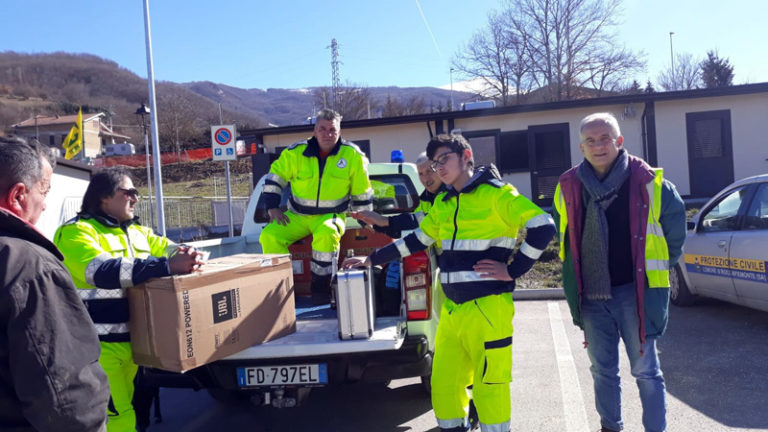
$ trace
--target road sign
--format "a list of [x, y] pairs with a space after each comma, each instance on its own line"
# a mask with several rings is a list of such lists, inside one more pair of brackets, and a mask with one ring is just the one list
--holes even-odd
[[213, 161], [232, 160], [237, 160], [236, 143], [236, 130], [235, 125], [212, 125], [211, 129]]

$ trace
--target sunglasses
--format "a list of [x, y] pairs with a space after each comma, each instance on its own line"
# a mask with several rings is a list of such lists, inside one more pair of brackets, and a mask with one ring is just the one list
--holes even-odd
[[122, 188], [118, 188], [118, 190], [122, 192], [126, 195], [132, 198], [138, 198], [139, 193], [137, 189], [133, 188], [129, 189]]

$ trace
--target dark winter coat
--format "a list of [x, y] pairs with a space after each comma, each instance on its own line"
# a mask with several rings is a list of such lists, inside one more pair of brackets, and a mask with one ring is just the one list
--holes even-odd
[[98, 362], [100, 346], [94, 327], [66, 269], [61, 262], [63, 258], [56, 247], [32, 226], [7, 211], [0, 209], [0, 325], [0, 430], [17, 432], [26, 431], [88, 432], [105, 430], [106, 414], [109, 392], [106, 376]]

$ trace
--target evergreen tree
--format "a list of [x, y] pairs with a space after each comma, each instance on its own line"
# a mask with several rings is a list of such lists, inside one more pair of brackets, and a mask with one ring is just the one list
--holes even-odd
[[701, 77], [706, 89], [707, 88], [713, 88], [731, 86], [733, 79], [733, 65], [730, 64], [728, 58], [721, 59], [715, 51], [710, 51], [706, 53], [708, 58], [701, 62]]

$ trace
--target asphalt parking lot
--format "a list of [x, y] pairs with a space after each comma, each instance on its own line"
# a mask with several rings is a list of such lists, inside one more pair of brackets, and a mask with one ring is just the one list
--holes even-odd
[[[668, 391], [668, 432], [768, 430], [768, 345], [764, 342], [768, 331], [768, 313], [753, 310], [716, 301], [705, 300], [690, 308], [671, 307], [669, 329], [658, 345]], [[438, 431], [428, 396], [417, 379], [393, 381], [388, 387], [381, 385], [353, 385], [314, 389], [302, 407], [281, 410], [251, 406], [247, 403], [231, 406], [216, 402], [207, 393], [181, 389], [162, 389], [161, 394], [163, 422], [150, 427], [150, 431], [343, 431]], [[516, 301], [514, 361], [514, 381], [510, 387], [512, 399], [512, 431], [588, 432], [600, 429], [599, 420], [593, 408], [592, 383], [581, 331], [572, 325], [566, 301], [541, 299]], [[629, 374], [628, 359], [623, 354], [621, 367], [626, 431], [642, 431], [640, 403], [635, 385]]]

